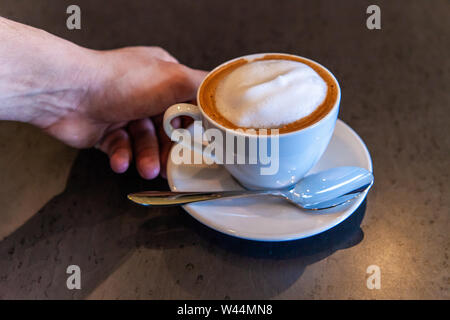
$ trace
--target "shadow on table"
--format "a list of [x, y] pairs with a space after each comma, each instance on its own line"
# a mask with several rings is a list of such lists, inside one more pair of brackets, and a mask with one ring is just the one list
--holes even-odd
[[[181, 292], [171, 298], [176, 298], [182, 293], [189, 297], [205, 299], [265, 299], [274, 297], [287, 289], [301, 277], [306, 267], [328, 257], [338, 250], [349, 248], [361, 242], [364, 235], [360, 226], [366, 210], [366, 199], [353, 214], [343, 222], [335, 227], [315, 236], [299, 240], [280, 242], [263, 242], [240, 239], [220, 233], [198, 222], [180, 208], [176, 211], [168, 212], [150, 217], [141, 227], [138, 234], [132, 238], [133, 246], [139, 247], [172, 249], [163, 251], [167, 269]], [[314, 292], [308, 292], [313, 298]]]
[[[362, 241], [363, 235], [360, 225], [365, 213], [366, 201], [364, 201], [354, 214], [337, 226], [327, 231], [312, 237], [293, 241], [279, 242], [261, 242], [239, 239], [219, 233], [199, 223], [183, 212], [174, 212], [150, 218], [142, 226], [137, 236], [133, 237], [134, 246], [139, 247], [170, 249], [162, 251], [167, 267], [175, 283], [183, 293], [190, 297], [205, 299], [265, 299], [273, 297], [286, 290], [301, 277], [306, 267], [328, 257], [338, 250], [351, 247]], [[315, 295], [314, 291], [308, 294]]]
[[[122, 237], [126, 238], [136, 233], [147, 212], [144, 208], [133, 205], [124, 197], [127, 191], [153, 187], [158, 184], [166, 184], [161, 180], [155, 180], [150, 183], [138, 178], [135, 169], [124, 175], [115, 175], [109, 167], [107, 157], [96, 149], [81, 151], [73, 164], [64, 192], [52, 199], [27, 222], [0, 242], [0, 298], [39, 298], [68, 299], [85, 297], [122, 263], [132, 252], [131, 248], [118, 245]], [[67, 277], [66, 268], [73, 264], [80, 266], [82, 273], [82, 290], [68, 290], [66, 284]], [[13, 201], [23, 201], [19, 196]]]
[[[148, 280], [144, 268], [135, 267], [133, 279], [139, 279], [138, 284], [123, 278], [122, 292], [133, 292], [138, 285], [148, 288], [166, 288], [140, 298], [172, 298], [183, 297], [206, 298], [270, 298], [289, 288], [302, 274], [306, 267], [329, 256], [335, 251], [353, 246], [362, 240], [363, 234], [360, 226], [365, 210], [365, 202], [345, 221], [334, 228], [316, 236], [301, 240], [276, 243], [265, 243], [238, 239], [218, 233], [199, 223], [178, 207], [162, 208], [143, 208], [131, 203], [124, 197], [127, 193], [143, 189], [154, 190], [167, 189], [167, 183], [160, 179], [145, 181], [139, 178], [134, 168], [124, 175], [116, 175], [110, 171], [106, 157], [96, 150], [87, 150], [80, 153], [74, 164], [64, 192], [51, 200], [33, 217], [0, 243], [0, 298], [38, 298], [77, 299], [86, 297], [137, 250], [144, 248], [153, 249], [143, 252], [162, 266], [159, 271], [169, 276]], [[82, 273], [82, 290], [67, 290], [67, 267], [73, 264], [80, 266]]]

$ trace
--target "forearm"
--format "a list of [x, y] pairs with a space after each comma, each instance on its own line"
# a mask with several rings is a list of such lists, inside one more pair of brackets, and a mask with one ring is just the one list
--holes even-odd
[[0, 17], [0, 120], [12, 120], [31, 123], [40, 127], [46, 127], [58, 118], [78, 107], [86, 97], [92, 75], [87, 69], [94, 70], [89, 65], [91, 52], [74, 44], [54, 36], [44, 31], [14, 22]]

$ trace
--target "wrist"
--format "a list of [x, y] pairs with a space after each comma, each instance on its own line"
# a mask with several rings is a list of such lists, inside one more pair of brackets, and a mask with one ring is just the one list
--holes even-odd
[[76, 111], [86, 99], [91, 85], [92, 76], [89, 72], [91, 61], [91, 50], [85, 49], [67, 41], [54, 36], [44, 31], [16, 23], [8, 20], [1, 19], [0, 41], [2, 45], [0, 49], [0, 64], [4, 67], [0, 68], [0, 119], [27, 122], [43, 128], [48, 126], [69, 113]]

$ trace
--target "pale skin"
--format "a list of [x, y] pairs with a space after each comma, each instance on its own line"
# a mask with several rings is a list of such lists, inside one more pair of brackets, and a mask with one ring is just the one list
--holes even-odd
[[[84, 48], [40, 30], [0, 17], [0, 120], [11, 120], [29, 123], [38, 127], [59, 140], [75, 148], [97, 147], [109, 156], [111, 169], [119, 174], [126, 171], [134, 159], [139, 174], [146, 179], [152, 179], [160, 174], [164, 177], [170, 143], [161, 126], [162, 116], [166, 108], [173, 104], [194, 99], [198, 87], [207, 72], [193, 69], [181, 64], [164, 49], [157, 47], [130, 47], [105, 51], [98, 51]], [[175, 126], [179, 125], [179, 120], [175, 119]]]

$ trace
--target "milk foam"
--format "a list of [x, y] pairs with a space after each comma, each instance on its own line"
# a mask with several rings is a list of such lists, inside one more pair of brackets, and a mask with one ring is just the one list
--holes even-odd
[[217, 110], [220, 114], [238, 127], [265, 128], [276, 128], [308, 116], [323, 102], [327, 94], [327, 84], [314, 69], [300, 62], [288, 60], [261, 60], [250, 62], [237, 68], [223, 78], [216, 89], [215, 101]]

